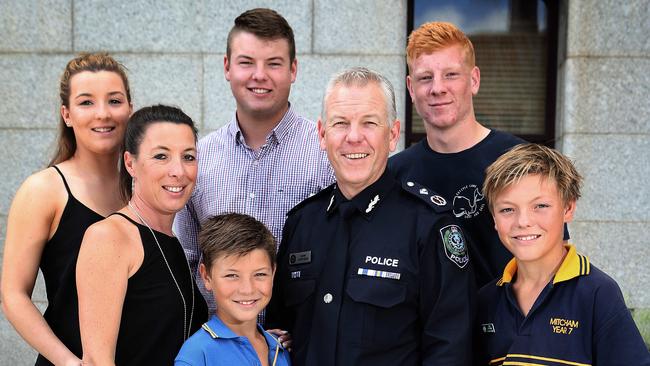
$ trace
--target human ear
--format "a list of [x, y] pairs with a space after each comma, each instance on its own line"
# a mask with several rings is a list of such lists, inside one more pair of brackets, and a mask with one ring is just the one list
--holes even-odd
[[200, 263], [199, 268], [199, 272], [202, 280], [203, 280], [205, 287], [208, 291], [212, 291], [211, 280], [210, 276], [206, 267], [204, 263]]
[[565, 223], [572, 222], [576, 207], [576, 201], [572, 200], [565, 205], [564, 218], [563, 218]]

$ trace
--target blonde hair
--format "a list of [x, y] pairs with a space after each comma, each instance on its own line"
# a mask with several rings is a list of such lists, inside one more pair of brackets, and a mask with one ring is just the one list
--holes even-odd
[[429, 54], [442, 49], [456, 45], [460, 45], [465, 52], [465, 61], [471, 67], [475, 67], [475, 56], [473, 44], [469, 39], [461, 30], [451, 23], [445, 22], [429, 22], [422, 25], [417, 29], [413, 30], [408, 39], [408, 43], [406, 51], [407, 57], [407, 63], [410, 71], [413, 63], [421, 54]]
[[583, 178], [578, 172], [570, 159], [553, 149], [537, 144], [525, 143], [516, 146], [501, 156], [486, 169], [486, 176], [483, 186], [483, 192], [488, 201], [490, 210], [499, 194], [508, 187], [519, 182], [524, 177], [530, 175], [539, 175], [555, 182], [564, 204], [578, 200], [581, 195], [580, 190]]

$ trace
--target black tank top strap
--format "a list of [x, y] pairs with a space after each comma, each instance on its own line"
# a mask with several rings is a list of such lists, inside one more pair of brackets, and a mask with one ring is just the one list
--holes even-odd
[[133, 224], [137, 227], [141, 226], [134, 220], [128, 216], [120, 212], [113, 212], [115, 213], [111, 213], [109, 216], [117, 215], [122, 217], [124, 218]]
[[72, 194], [68, 184], [65, 178], [65, 177], [59, 168], [55, 165], [51, 166], [56, 170], [61, 177], [65, 186], [66, 190], [71, 197], [72, 195]]

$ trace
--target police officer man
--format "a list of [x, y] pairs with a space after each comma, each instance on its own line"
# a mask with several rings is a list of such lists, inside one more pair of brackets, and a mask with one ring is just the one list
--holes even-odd
[[321, 148], [326, 151], [338, 182], [304, 201], [289, 212], [279, 253], [272, 300], [268, 310], [268, 321], [271, 326], [289, 330], [293, 335], [293, 365], [469, 365], [471, 356], [471, 323], [474, 310], [474, 283], [464, 234], [450, 211], [451, 207], [445, 199], [413, 181], [399, 183], [386, 169], [389, 152], [395, 150], [401, 125], [397, 119], [393, 89], [389, 81], [377, 73], [363, 68], [353, 68], [336, 75], [329, 83], [324, 98], [322, 116], [318, 123]]

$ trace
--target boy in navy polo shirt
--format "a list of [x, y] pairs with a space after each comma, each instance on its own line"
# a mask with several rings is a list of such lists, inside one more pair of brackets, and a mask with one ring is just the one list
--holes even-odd
[[286, 366], [290, 365], [289, 355], [277, 338], [265, 331], [257, 323], [258, 315], [267, 305], [271, 297], [275, 267], [276, 247], [274, 238], [268, 229], [262, 223], [247, 215], [239, 214], [226, 214], [210, 218], [203, 225], [198, 237], [203, 259], [199, 271], [207, 289], [212, 293], [217, 305], [216, 314], [185, 342], [175, 360], [175, 365], [209, 366], [226, 365], [243, 365]]
[[577, 253], [574, 246], [563, 244], [563, 225], [572, 220], [580, 191], [581, 177], [569, 159], [552, 149], [534, 144], [521, 144], [504, 154], [488, 167], [483, 189], [495, 222], [496, 229], [503, 244], [515, 257], [506, 265], [502, 277], [480, 289], [477, 331], [478, 365], [650, 365], [650, 355], [624, 302], [622, 294], [616, 282], [589, 262], [587, 257]]

